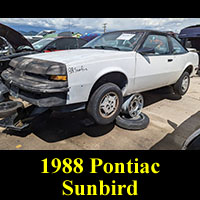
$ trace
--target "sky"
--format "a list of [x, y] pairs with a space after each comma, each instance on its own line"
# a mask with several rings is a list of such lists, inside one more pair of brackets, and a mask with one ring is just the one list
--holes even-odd
[[179, 33], [181, 29], [185, 28], [185, 27], [193, 25], [200, 24], [200, 18], [0, 18], [0, 23], [5, 24], [18, 31], [20, 30], [24, 31], [28, 31], [32, 30], [38, 32], [45, 29], [48, 30], [56, 30], [57, 32], [68, 31], [79, 32], [83, 34], [86, 33], [92, 33], [94, 32], [99, 33], [103, 33], [103, 24], [106, 23], [106, 30], [109, 31], [121, 30], [130, 29], [151, 29], [163, 31], [171, 31]]

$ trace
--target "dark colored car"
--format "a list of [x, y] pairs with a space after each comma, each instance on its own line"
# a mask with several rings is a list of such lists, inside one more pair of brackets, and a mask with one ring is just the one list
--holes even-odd
[[179, 39], [180, 38], [183, 45], [188, 48], [194, 48], [198, 51], [200, 51], [200, 25], [195, 25], [197, 26], [190, 26], [183, 29], [181, 31], [179, 35]]
[[[200, 56], [200, 25], [196, 25], [194, 26], [190, 26], [183, 29], [181, 31], [179, 35], [179, 37], [181, 40], [182, 45], [187, 48], [192, 48], [196, 49], [199, 56]], [[198, 73], [200, 76], [200, 70], [199, 68]], [[199, 67], [200, 65], [200, 60], [199, 62]]]
[[87, 41], [83, 39], [72, 37], [57, 37], [55, 38], [46, 38], [36, 42], [32, 44], [35, 50], [39, 52], [45, 52], [58, 51], [63, 50], [76, 49], [80, 48], [87, 43]]

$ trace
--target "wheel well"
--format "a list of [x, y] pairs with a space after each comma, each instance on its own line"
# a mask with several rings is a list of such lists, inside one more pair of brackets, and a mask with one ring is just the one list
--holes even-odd
[[101, 77], [96, 81], [91, 90], [89, 98], [91, 97], [91, 96], [97, 88], [98, 88], [102, 85], [106, 83], [113, 83], [117, 85], [120, 89], [123, 89], [126, 85], [128, 83], [128, 79], [127, 78], [123, 73], [117, 72], [113, 72], [106, 74]]
[[191, 76], [191, 74], [193, 70], [193, 66], [191, 65], [187, 67], [184, 72], [186, 72], [187, 71]]

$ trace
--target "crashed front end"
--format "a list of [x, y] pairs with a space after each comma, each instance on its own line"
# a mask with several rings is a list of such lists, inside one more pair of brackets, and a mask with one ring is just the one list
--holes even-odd
[[67, 72], [66, 65], [62, 63], [25, 57], [17, 57], [19, 58], [12, 59], [9, 64], [9, 68], [3, 71], [1, 75], [4, 83], [8, 88], [11, 95], [17, 98], [20, 98], [30, 103], [39, 107], [53, 107], [66, 105], [66, 100], [67, 96], [68, 88]]

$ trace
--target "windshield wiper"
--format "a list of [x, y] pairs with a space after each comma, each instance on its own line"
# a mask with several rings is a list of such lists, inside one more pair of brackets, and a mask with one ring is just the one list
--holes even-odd
[[102, 45], [100, 46], [96, 46], [93, 48], [104, 49], [112, 49], [120, 51], [120, 48], [110, 46], [106, 46]]

